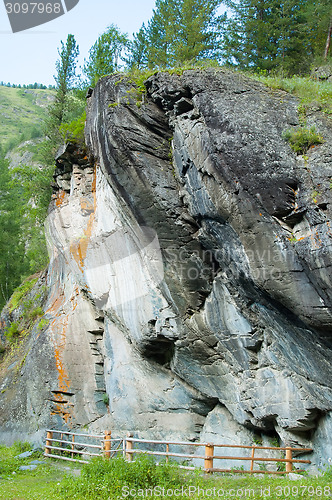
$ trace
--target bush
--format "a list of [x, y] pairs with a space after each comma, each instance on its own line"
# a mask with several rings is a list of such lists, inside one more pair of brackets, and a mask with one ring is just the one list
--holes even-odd
[[80, 117], [74, 120], [69, 123], [63, 123], [59, 128], [61, 135], [65, 141], [69, 141], [77, 143], [83, 146], [84, 142], [84, 131], [86, 116], [86, 111]]
[[33, 309], [28, 312], [28, 318], [29, 320], [34, 321], [39, 317], [40, 317], [44, 315], [44, 312], [42, 308], [40, 307], [38, 307]]
[[19, 336], [21, 332], [20, 331], [19, 326], [17, 322], [14, 322], [6, 329], [4, 334], [7, 340], [11, 341], [18, 337]]
[[316, 145], [321, 144], [325, 142], [322, 136], [317, 133], [315, 127], [313, 125], [310, 129], [303, 127], [298, 128], [293, 130], [286, 130], [283, 134], [283, 138], [289, 143], [291, 148], [298, 154], [305, 154], [310, 147]]
[[22, 298], [30, 292], [38, 280], [38, 278], [27, 278], [14, 292], [11, 298], [9, 306], [10, 311], [13, 311], [19, 304]]

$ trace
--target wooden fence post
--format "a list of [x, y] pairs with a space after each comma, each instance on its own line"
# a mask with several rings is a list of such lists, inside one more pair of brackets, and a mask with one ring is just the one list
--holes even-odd
[[53, 432], [49, 431], [47, 433], [46, 441], [45, 454], [50, 454], [51, 452], [51, 450], [47, 447], [52, 446], [52, 441], [51, 441], [53, 437]]
[[[169, 445], [167, 442], [166, 447], [166, 453], [169, 453]], [[170, 456], [166, 455], [166, 463], [170, 462], [169, 461], [169, 457]]]
[[75, 448], [75, 434], [72, 435], [72, 440], [71, 451], [72, 449], [71, 458], [74, 459], [75, 457], [75, 453], [74, 455], [73, 451]]
[[111, 455], [111, 431], [105, 431], [104, 434], [105, 434], [104, 439], [104, 453], [106, 458], [109, 459]]
[[250, 471], [252, 472], [254, 469], [254, 458], [255, 450], [255, 446], [252, 446], [251, 460]]
[[212, 469], [213, 467], [213, 461], [214, 449], [214, 445], [212, 444], [206, 444], [205, 447], [205, 452], [204, 467], [207, 472], [212, 472], [208, 470], [206, 469]]
[[[292, 460], [292, 451], [291, 447], [286, 447], [286, 460]], [[292, 462], [287, 461], [286, 464], [286, 473], [288, 473], [292, 472]]]
[[[133, 449], [133, 442], [131, 441], [126, 440], [126, 457], [127, 461], [132, 461], [133, 459], [133, 454], [127, 452]], [[128, 438], [133, 437], [133, 434], [130, 432], [128, 432], [127, 435]]]

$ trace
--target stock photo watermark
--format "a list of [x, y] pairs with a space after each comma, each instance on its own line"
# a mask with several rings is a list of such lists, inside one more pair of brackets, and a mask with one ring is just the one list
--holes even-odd
[[40, 0], [36, 1], [14, 0], [13, 1], [3, 0], [13, 33], [20, 32], [49, 22], [63, 15], [73, 9], [79, 2], [79, 0]]
[[195, 495], [201, 498], [223, 498], [248, 499], [276, 497], [283, 499], [290, 498], [299, 498], [308, 496], [313, 498], [322, 497], [330, 497], [332, 490], [331, 486], [319, 486], [315, 487], [306, 485], [295, 486], [284, 485], [266, 486], [261, 486], [255, 489], [247, 487], [239, 488], [230, 488], [228, 489], [216, 487], [210, 488], [204, 488], [197, 486], [192, 485], [188, 486], [182, 486], [182, 488], [168, 488], [157, 486], [153, 488], [141, 489], [130, 488], [127, 486], [123, 486], [121, 492], [121, 499], [128, 498], [145, 498], [158, 497], [163, 498], [172, 497], [187, 498]]

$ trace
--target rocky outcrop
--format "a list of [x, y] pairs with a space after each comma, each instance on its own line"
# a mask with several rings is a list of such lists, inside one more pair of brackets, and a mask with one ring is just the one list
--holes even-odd
[[[43, 389], [38, 397], [48, 405], [37, 425], [87, 426], [91, 429], [131, 430], [141, 436], [166, 436], [251, 444], [254, 434], [278, 439], [284, 443], [315, 447], [314, 463], [321, 465], [328, 461], [332, 403], [331, 350], [332, 346], [331, 269], [331, 127], [326, 117], [308, 110], [307, 123], [315, 126], [326, 142], [309, 150], [305, 156], [297, 156], [283, 139], [282, 132], [299, 124], [297, 99], [228, 71], [211, 69], [203, 71], [185, 71], [182, 75], [158, 73], [147, 80], [145, 94], [135, 83], [118, 75], [101, 79], [88, 100], [86, 131], [87, 152], [68, 144], [57, 158], [56, 189], [48, 220], [51, 261], [47, 278], [50, 292], [45, 310], [50, 323], [41, 340], [48, 350], [48, 397]], [[0, 423], [3, 432], [18, 425], [14, 420], [9, 424]], [[26, 416], [26, 430], [32, 433], [31, 420]], [[44, 382], [37, 376], [36, 389]]]

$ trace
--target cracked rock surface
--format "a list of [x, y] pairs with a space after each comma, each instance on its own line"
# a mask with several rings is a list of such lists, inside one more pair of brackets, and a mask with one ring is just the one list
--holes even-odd
[[[309, 458], [318, 466], [327, 461], [331, 442], [332, 380], [331, 233], [332, 123], [316, 111], [308, 112], [307, 126], [315, 125], [326, 142], [309, 150], [305, 156], [296, 156], [282, 137], [282, 132], [299, 124], [297, 99], [282, 91], [274, 91], [242, 76], [223, 70], [208, 69], [204, 71], [185, 71], [181, 76], [159, 73], [146, 80], [146, 93], [142, 95], [131, 81], [117, 75], [101, 79], [88, 100], [86, 139], [88, 154], [68, 144], [57, 158], [56, 189], [48, 221], [51, 261], [47, 279], [50, 291], [45, 310], [50, 323], [42, 337], [54, 358], [49, 374], [53, 396], [40, 416], [26, 417], [26, 428], [31, 434], [35, 425], [89, 426], [92, 430], [132, 431], [143, 437], [168, 437], [250, 445], [257, 432], [265, 439], [278, 437], [282, 443], [315, 448]], [[29, 374], [19, 382], [20, 391], [29, 386]], [[38, 350], [32, 348], [28, 357], [39, 363]], [[18, 425], [14, 418], [10, 427], [0, 424], [4, 433]], [[36, 374], [35, 386], [43, 385]]]

